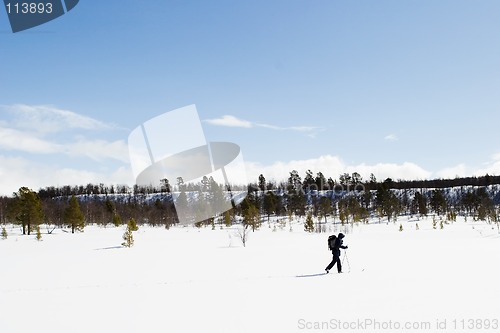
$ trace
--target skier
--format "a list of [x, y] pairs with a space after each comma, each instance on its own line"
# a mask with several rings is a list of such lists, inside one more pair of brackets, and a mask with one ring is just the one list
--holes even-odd
[[333, 258], [331, 262], [326, 268], [325, 270], [327, 275], [336, 263], [337, 267], [338, 273], [342, 273], [342, 267], [340, 257], [340, 249], [346, 249], [349, 247], [343, 245], [343, 238], [346, 236], [342, 233], [339, 233], [338, 236], [335, 241], [334, 246], [332, 250]]

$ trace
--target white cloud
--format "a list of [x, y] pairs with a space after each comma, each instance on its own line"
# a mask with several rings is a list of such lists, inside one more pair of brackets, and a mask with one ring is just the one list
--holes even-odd
[[44, 134], [49, 133], [53, 133], [77, 129], [92, 130], [111, 129], [113, 126], [89, 117], [81, 115], [76, 113], [51, 106], [40, 105], [36, 105], [14, 104], [16, 105], [5, 106], [1, 107], [14, 115], [13, 125], [17, 128], [31, 130]]
[[484, 162], [482, 167], [472, 167], [462, 163], [452, 167], [446, 168], [436, 172], [436, 176], [442, 178], [446, 178], [465, 177], [474, 176], [479, 177], [487, 175], [485, 174], [494, 175], [500, 175], [500, 154], [493, 154], [490, 161]]
[[20, 131], [15, 129], [0, 127], [0, 149], [11, 151], [15, 151], [39, 154], [65, 154], [71, 156], [83, 156], [98, 161], [106, 159], [112, 159], [128, 163], [129, 161], [127, 144], [123, 140], [119, 140], [111, 142], [102, 139], [88, 140], [81, 138], [74, 142], [69, 142], [62, 144], [52, 142], [46, 139], [37, 137], [34, 133], [27, 131]]
[[46, 106], [32, 106], [19, 104], [11, 106], [2, 106], [15, 116], [9, 121], [0, 121], [0, 149], [20, 152], [42, 154], [65, 154], [71, 156], [83, 156], [98, 161], [106, 159], [112, 159], [128, 163], [129, 159], [127, 146], [124, 140], [109, 141], [102, 139], [95, 139], [89, 140], [81, 135], [77, 137], [57, 137], [53, 134], [70, 129], [79, 129], [85, 131], [100, 129], [109, 129], [113, 127], [97, 120], [68, 111]]
[[[58, 185], [81, 185], [91, 183], [96, 184], [103, 183], [108, 185], [115, 184], [125, 184], [131, 186], [135, 183], [130, 168], [126, 167], [119, 167], [118, 169], [108, 172], [96, 172], [85, 170], [81, 170], [69, 168], [57, 169], [54, 174], [54, 178], [58, 180]], [[54, 180], [48, 180], [44, 186], [54, 186]]]
[[386, 136], [385, 135], [384, 140], [389, 141], [398, 141], [398, 137], [394, 134], [390, 134]]
[[10, 128], [0, 127], [0, 149], [15, 151], [19, 151], [31, 153], [39, 153], [43, 154], [60, 152], [64, 150], [62, 145], [51, 142], [34, 136], [32, 132], [28, 132]]
[[451, 179], [458, 177], [464, 177], [469, 175], [467, 172], [467, 168], [465, 164], [462, 163], [458, 165], [457, 166], [445, 168], [437, 172], [436, 175], [438, 178]]
[[45, 164], [19, 157], [13, 158], [0, 155], [0, 195], [10, 195], [18, 190], [21, 186], [25, 186], [35, 190], [49, 186], [78, 185], [83, 185], [89, 183], [97, 184], [101, 183], [108, 184], [124, 184], [133, 185], [134, 181], [131, 170], [128, 166], [122, 166], [115, 170], [109, 171], [98, 171], [100, 172], [70, 168], [61, 168], [57, 166]]
[[106, 159], [112, 159], [127, 163], [129, 162], [128, 147], [124, 140], [119, 140], [111, 142], [104, 140], [94, 140], [90, 141], [83, 139], [81, 139], [76, 142], [69, 144], [65, 147], [65, 151], [68, 155], [75, 156], [85, 156], [94, 160], [98, 161]]
[[315, 159], [301, 160], [294, 160], [287, 162], [277, 162], [266, 166], [259, 163], [251, 162], [246, 162], [247, 175], [250, 182], [256, 182], [261, 173], [269, 180], [282, 181], [287, 179], [290, 171], [297, 170], [303, 178], [307, 170], [312, 170], [315, 174], [320, 171], [327, 177], [331, 177], [336, 180], [340, 174], [357, 172], [367, 179], [372, 172], [379, 180], [390, 178], [395, 180], [402, 179], [408, 180], [419, 179], [428, 179], [432, 173], [413, 163], [407, 162], [401, 164], [385, 163], [380, 163], [373, 165], [362, 164], [354, 165], [349, 165], [342, 161], [339, 157], [329, 155], [325, 155]]
[[230, 115], [225, 115], [221, 117], [223, 118], [209, 119], [208, 119], [204, 121], [212, 125], [230, 127], [234, 127], [249, 128], [253, 127], [253, 125], [250, 121], [242, 120]]
[[[113, 130], [117, 128], [94, 119], [68, 111], [46, 106], [31, 106], [20, 104], [11, 106], [0, 106], [10, 117], [6, 117], [0, 121], [0, 194], [9, 195], [18, 190], [22, 186], [27, 186], [35, 190], [47, 186], [80, 185], [88, 183], [123, 184], [133, 185], [134, 181], [129, 164], [128, 148], [125, 140], [108, 140], [104, 138], [96, 138], [96, 133], [92, 133], [92, 139], [87, 138], [90, 130], [109, 129]], [[71, 165], [72, 159], [65, 159], [60, 156], [81, 157], [100, 162], [107, 160], [107, 163], [94, 163], [90, 164], [85, 161], [79, 165]], [[103, 133], [109, 136], [109, 130]], [[1, 154], [8, 151], [10, 155]], [[22, 157], [14, 155], [23, 153]]]
[[500, 160], [496, 160], [496, 161], [488, 163], [484, 168], [477, 169], [473, 174], [473, 175], [478, 176], [483, 176], [487, 174], [492, 175], [500, 175]]
[[286, 130], [288, 129], [300, 132], [308, 132], [320, 129], [319, 127], [305, 126], [291, 126], [293, 127], [285, 128], [281, 128], [282, 130]]
[[379, 181], [389, 178], [396, 180], [400, 179], [405, 180], [418, 180], [431, 178], [432, 172], [428, 171], [416, 164], [411, 162], [405, 162], [401, 164], [391, 163], [378, 163], [374, 165], [369, 165], [363, 164], [352, 166], [348, 166], [347, 169], [349, 173], [357, 172], [366, 178], [372, 173], [376, 176]]
[[248, 128], [252, 128], [259, 127], [273, 130], [284, 131], [292, 131], [299, 132], [303, 133], [312, 138], [314, 138], [318, 132], [325, 130], [321, 127], [307, 126], [297, 126], [283, 127], [264, 123], [252, 122], [247, 120], [243, 120], [231, 115], [225, 115], [220, 118], [211, 119], [203, 120], [212, 125], [218, 126], [233, 127]]

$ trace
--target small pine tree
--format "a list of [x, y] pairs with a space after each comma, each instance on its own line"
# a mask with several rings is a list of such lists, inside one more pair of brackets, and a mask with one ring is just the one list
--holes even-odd
[[115, 227], [117, 227], [121, 226], [122, 222], [121, 218], [119, 214], [115, 213], [113, 216], [113, 223]]
[[304, 224], [304, 230], [307, 232], [314, 232], [314, 223], [312, 218], [312, 214], [308, 212], [305, 223]]
[[73, 195], [69, 201], [68, 205], [64, 212], [64, 219], [67, 225], [71, 227], [73, 234], [75, 231], [79, 231], [83, 232], [84, 226], [85, 226], [84, 221], [84, 216], [80, 208], [78, 201], [74, 195]]
[[401, 233], [403, 231], [403, 227], [401, 223], [400, 225], [399, 230]]
[[135, 220], [136, 219], [131, 218], [129, 221], [127, 226], [133, 231], [138, 231], [139, 229], [139, 228]]
[[41, 241], [42, 239], [42, 237], [39, 225], [37, 225], [36, 228], [36, 237], [37, 241]]
[[419, 226], [417, 222], [416, 225], [416, 230], [419, 230]]
[[127, 225], [127, 228], [124, 234], [123, 233], [123, 237], [124, 243], [123, 241], [122, 246], [129, 247], [129, 248], [133, 246], [134, 242], [133, 235], [133, 231], [137, 231], [138, 227], [136, 222], [133, 218], [131, 219], [130, 219]]
[[444, 227], [443, 220], [440, 220], [440, 229], [444, 229]]
[[437, 222], [435, 216], [433, 216], [432, 225], [433, 225], [433, 229], [437, 229]]
[[127, 226], [127, 228], [124, 234], [123, 233], [123, 237], [124, 243], [123, 241], [122, 246], [129, 247], [129, 248], [133, 246], [134, 242], [132, 231]]
[[5, 227], [2, 227], [1, 236], [1, 238], [5, 240], [6, 238], [7, 240], [8, 235], [6, 230]]

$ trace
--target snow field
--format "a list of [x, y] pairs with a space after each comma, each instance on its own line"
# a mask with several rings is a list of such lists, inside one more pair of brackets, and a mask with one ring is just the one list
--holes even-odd
[[[236, 235], [236, 229], [178, 227], [169, 229], [145, 227], [134, 233], [135, 245], [130, 249], [121, 247], [123, 228], [87, 226], [84, 233], [72, 234], [57, 230], [51, 235], [43, 234], [43, 241], [37, 242], [34, 235], [22, 236], [16, 228], [9, 228], [9, 239], [0, 241], [0, 311], [2, 332], [122, 332], [269, 332], [386, 331], [353, 326], [347, 330], [329, 325], [338, 321], [349, 323], [368, 319], [386, 323], [430, 323], [434, 329], [437, 321], [447, 319], [448, 331], [452, 331], [450, 319], [500, 319], [496, 303], [500, 296], [500, 283], [497, 264], [500, 260], [500, 236], [495, 228], [482, 222], [456, 222], [434, 230], [430, 218], [416, 222], [401, 217], [396, 223], [362, 224], [345, 227], [329, 225], [326, 233], [305, 234], [301, 221], [295, 222], [291, 233], [288, 224], [274, 233], [265, 222], [259, 231], [251, 232], [245, 249]], [[327, 235], [341, 231], [345, 233], [350, 273], [337, 274], [334, 268], [329, 275], [301, 277], [321, 273], [332, 258], [327, 248]], [[349, 272], [349, 267], [345, 259], [343, 272]], [[324, 322], [322, 330], [311, 328]], [[415, 230], [415, 223], [419, 224], [420, 230]], [[402, 222], [404, 231], [398, 231]]]

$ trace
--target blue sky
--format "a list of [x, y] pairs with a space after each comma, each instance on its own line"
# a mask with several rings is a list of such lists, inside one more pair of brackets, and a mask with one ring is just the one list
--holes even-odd
[[4, 9], [0, 14], [0, 193], [8, 194], [24, 185], [37, 189], [41, 186], [88, 183], [133, 183], [128, 161], [127, 136], [134, 127], [162, 113], [195, 103], [208, 141], [233, 141], [241, 146], [251, 181], [261, 172], [269, 178], [285, 177], [293, 167], [302, 173], [308, 169], [336, 178], [342, 172], [359, 171], [366, 179], [372, 171], [380, 178], [431, 178], [500, 173], [500, 155], [498, 127], [500, 116], [500, 2], [495, 1], [251, 1], [102, 1], [81, 0], [77, 7], [58, 19], [24, 32], [12, 34]]

